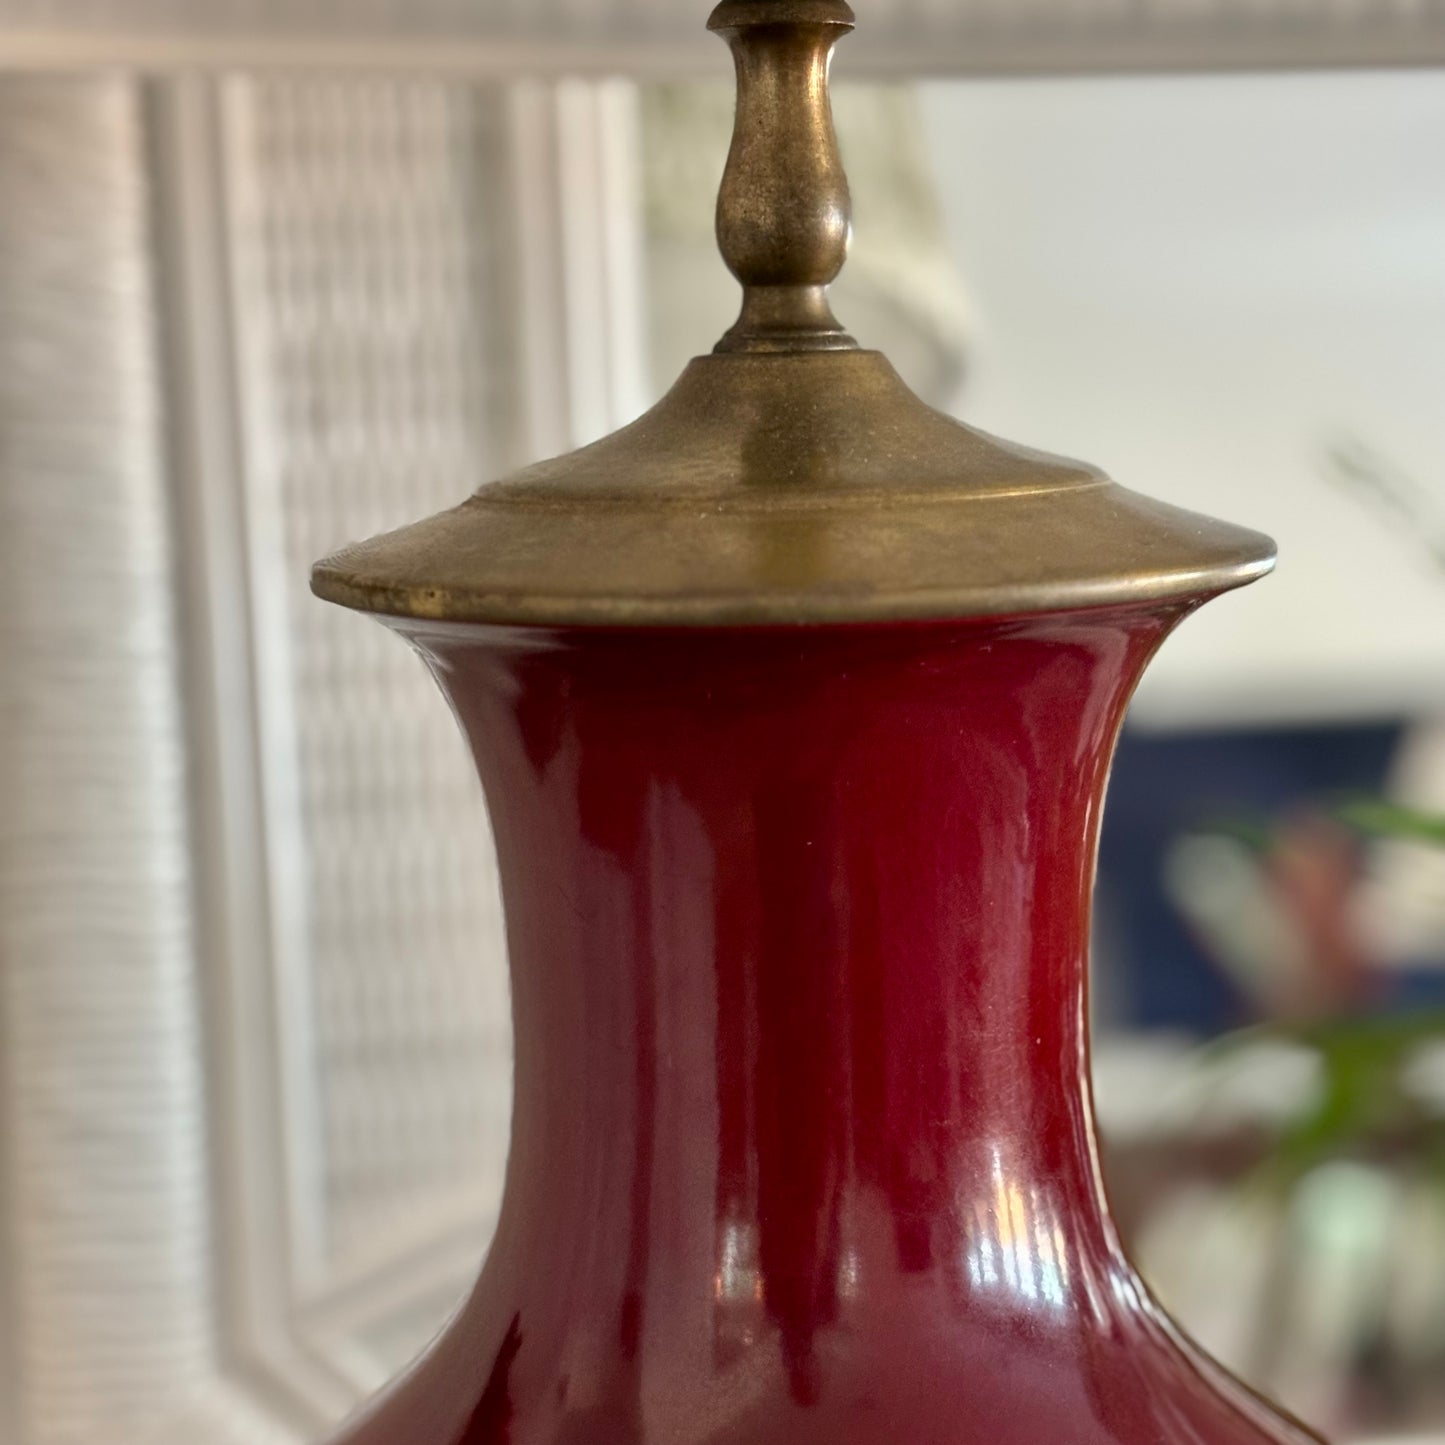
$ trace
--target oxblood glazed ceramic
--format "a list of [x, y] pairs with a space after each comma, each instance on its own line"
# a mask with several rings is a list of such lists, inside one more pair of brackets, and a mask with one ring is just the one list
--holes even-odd
[[1124, 706], [1149, 655], [1191, 603], [991, 621], [748, 629], [554, 631], [406, 621], [469, 734], [492, 810], [507, 912], [516, 1032], [515, 1128], [500, 1225], [479, 1286], [459, 1317], [413, 1374], [341, 1437], [345, 1445], [1254, 1445], [1314, 1439], [1228, 1377], [1167, 1321], [1119, 1249], [1099, 1179], [1088, 1083], [1083, 976], [1102, 790]]

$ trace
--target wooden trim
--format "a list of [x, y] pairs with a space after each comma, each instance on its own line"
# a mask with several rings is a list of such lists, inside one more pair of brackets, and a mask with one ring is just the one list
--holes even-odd
[[[112, 0], [103, 19], [55, 20], [35, 21], [36, 7], [0, 0], [0, 70], [51, 70], [121, 66], [151, 71], [206, 68], [360, 69], [485, 77], [612, 75], [651, 78], [722, 74], [726, 61], [690, 7], [639, 0], [595, 4], [586, 18], [518, 17], [505, 24], [487, 18], [486, 7], [459, 7], [442, 0], [396, 0], [341, 23], [338, 9], [319, 0], [294, 0], [282, 22], [256, 17], [242, 0], [192, 7], [175, 0]], [[1063, 0], [1001, 16], [996, 5], [928, 0], [880, 0], [866, 18], [867, 45], [855, 41], [840, 52], [840, 75], [984, 75], [1445, 65], [1445, 0], [1420, 0], [1407, 7], [1379, 0], [1283, 6], [1275, 0], [1220, 0], [1184, 7], [1167, 0], [1136, 0], [1128, 8], [1098, 0], [1087, 6]]]

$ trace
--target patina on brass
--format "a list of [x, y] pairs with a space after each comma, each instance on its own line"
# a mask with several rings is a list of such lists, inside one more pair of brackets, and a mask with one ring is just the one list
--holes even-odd
[[826, 83], [832, 47], [854, 19], [843, 0], [724, 0], [709, 22], [734, 49], [739, 89], [735, 134], [718, 204], [719, 248], [744, 289], [741, 315], [712, 355], [694, 360], [666, 396], [637, 422], [590, 446], [484, 486], [453, 510], [341, 551], [314, 568], [316, 593], [346, 606], [389, 615], [526, 625], [679, 625], [780, 624], [995, 615], [1206, 595], [1251, 580], [1274, 564], [1269, 538], [1132, 494], [1088, 467], [999, 441], [929, 408], [910, 392], [880, 353], [859, 349], [833, 318], [825, 292], [844, 260], [849, 232], [848, 194], [834, 136]]

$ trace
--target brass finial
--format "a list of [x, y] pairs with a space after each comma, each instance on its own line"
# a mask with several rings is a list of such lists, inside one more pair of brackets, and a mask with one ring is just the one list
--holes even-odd
[[827, 81], [834, 43], [853, 27], [854, 14], [844, 0], [721, 0], [708, 25], [728, 41], [734, 55], [738, 87], [735, 129], [717, 204], [717, 235], [722, 256], [745, 289], [740, 317], [715, 349], [726, 352], [764, 352], [850, 349], [857, 345], [834, 318], [825, 292], [845, 261], [850, 233], [850, 198], [834, 132]]

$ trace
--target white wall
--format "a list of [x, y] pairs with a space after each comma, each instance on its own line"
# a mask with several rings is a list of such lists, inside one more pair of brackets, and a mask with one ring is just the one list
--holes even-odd
[[1278, 575], [1210, 606], [1166, 648], [1139, 700], [1142, 722], [1364, 716], [1445, 709], [1445, 555], [1431, 559], [1426, 534], [1328, 475], [1331, 446], [1365, 446], [1421, 491], [1438, 546], [1445, 546], [1445, 73], [935, 83], [924, 88], [923, 108], [952, 244], [973, 293], [980, 330], [960, 414], [984, 428], [1100, 463], [1126, 485], [1270, 531], [1281, 545]]

